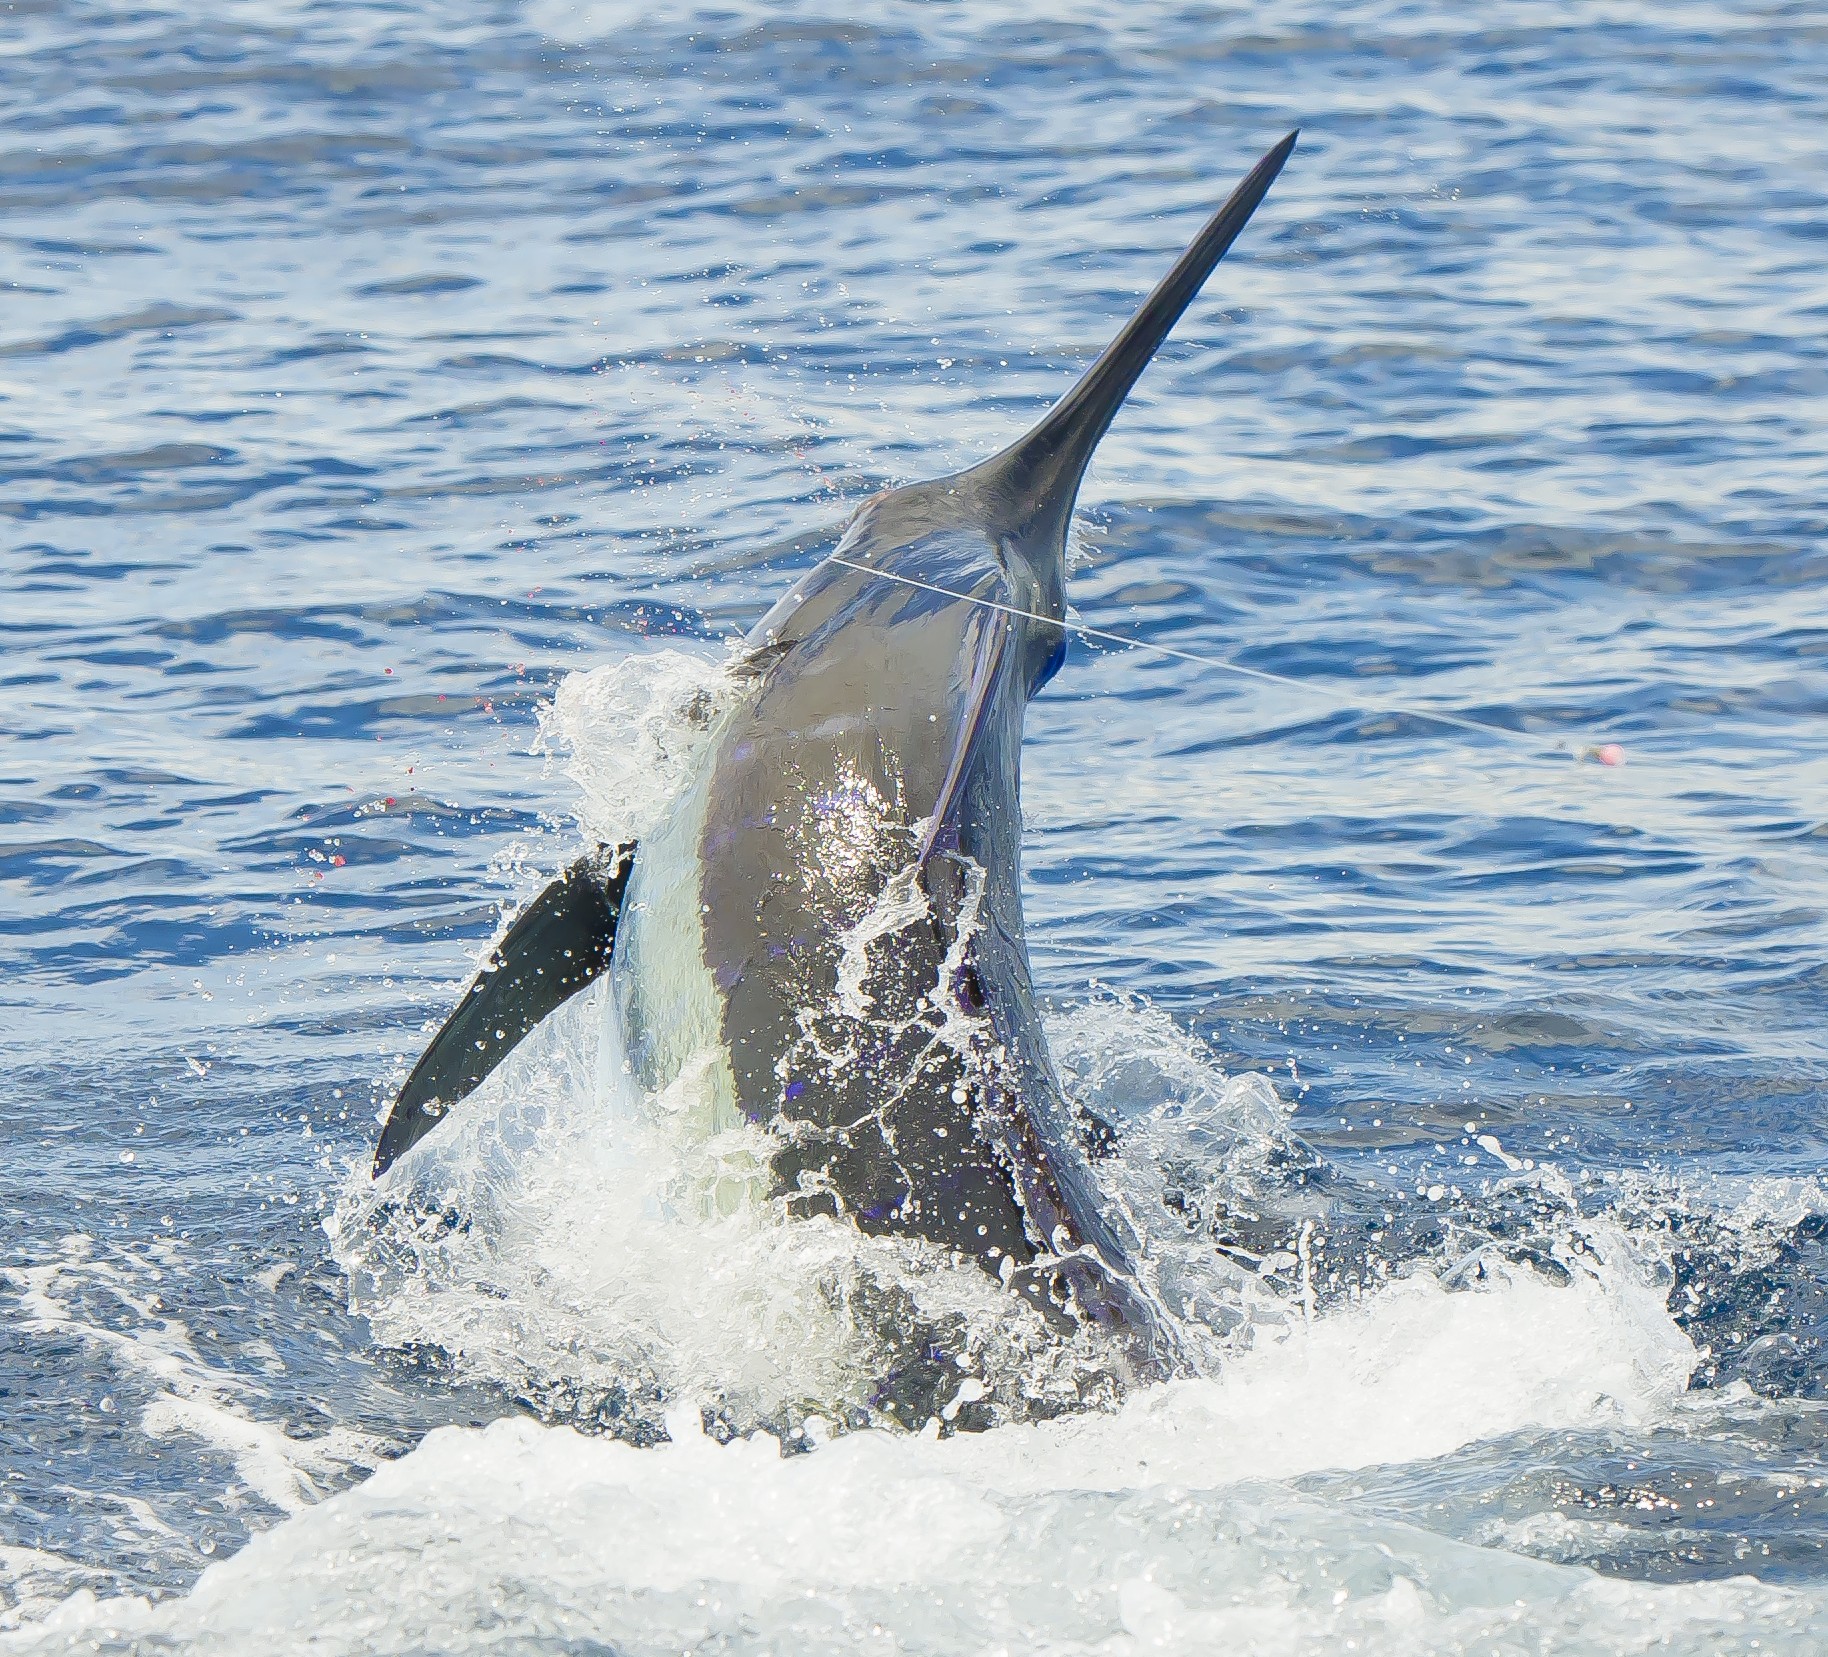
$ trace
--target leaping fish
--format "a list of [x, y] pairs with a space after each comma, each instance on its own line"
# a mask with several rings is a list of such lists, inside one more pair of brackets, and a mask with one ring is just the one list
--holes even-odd
[[747, 636], [736, 698], [716, 719], [691, 778], [656, 829], [637, 844], [600, 848], [571, 867], [520, 914], [401, 1089], [379, 1139], [373, 1170], [378, 1179], [555, 1007], [605, 972], [636, 1078], [656, 1090], [700, 1064], [714, 1128], [749, 1122], [770, 1130], [774, 1191], [792, 1214], [842, 1216], [868, 1234], [908, 1233], [972, 1259], [1058, 1322], [1089, 1321], [1115, 1331], [1142, 1373], [1167, 1365], [1166, 1337], [1134, 1275], [1134, 1240], [1100, 1198], [1094, 1162], [1109, 1129], [1069, 1106], [1046, 1046], [1025, 943], [1020, 884], [1020, 749], [1026, 707], [1065, 657], [1066, 538], [1078, 488], [1093, 452], [1137, 378], [1265, 196], [1297, 142], [1292, 132], [1258, 162], [1084, 376], [1029, 433], [967, 471], [876, 495], [855, 514], [834, 551], [803, 577]]

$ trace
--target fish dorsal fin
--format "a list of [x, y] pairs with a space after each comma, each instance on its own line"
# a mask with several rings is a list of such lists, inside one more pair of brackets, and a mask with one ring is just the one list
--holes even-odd
[[1031, 542], [1063, 539], [1082, 476], [1100, 439], [1144, 368], [1260, 204], [1295, 146], [1298, 133], [1292, 132], [1259, 161], [1078, 383], [1019, 441], [965, 475], [981, 490], [986, 513], [1003, 531]]

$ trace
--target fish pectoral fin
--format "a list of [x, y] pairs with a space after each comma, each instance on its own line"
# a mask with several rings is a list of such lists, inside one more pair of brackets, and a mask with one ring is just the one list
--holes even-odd
[[377, 1145], [372, 1172], [376, 1178], [431, 1130], [449, 1109], [473, 1091], [543, 1018], [603, 973], [609, 964], [635, 845], [601, 848], [576, 862], [526, 907], [491, 952], [489, 960], [412, 1071], [394, 1103]]
[[954, 671], [962, 695], [956, 721], [950, 735], [947, 765], [916, 853], [916, 865], [926, 867], [934, 852], [956, 834], [956, 814], [983, 727], [997, 676], [1013, 633], [1008, 616], [992, 609], [973, 609], [966, 618]]

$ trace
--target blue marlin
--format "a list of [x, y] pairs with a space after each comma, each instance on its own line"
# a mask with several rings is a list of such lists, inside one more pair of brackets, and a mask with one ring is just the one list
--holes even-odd
[[970, 470], [876, 495], [856, 512], [834, 551], [800, 580], [748, 635], [734, 700], [717, 719], [692, 777], [659, 826], [638, 844], [600, 849], [571, 868], [522, 912], [401, 1090], [380, 1137], [373, 1168], [378, 1178], [553, 1008], [606, 971], [636, 1077], [654, 1089], [699, 1066], [711, 1129], [754, 1123], [770, 1134], [774, 1195], [791, 1214], [839, 1216], [867, 1233], [912, 1235], [972, 1260], [1063, 1326], [1086, 1321], [1114, 1330], [1144, 1373], [1166, 1366], [1165, 1337], [1135, 1276], [1134, 1241], [1100, 1200], [1095, 1164], [1111, 1130], [1069, 1104], [1047, 1051], [1025, 943], [1020, 884], [1020, 753], [1025, 710], [1067, 654], [1065, 544], [1079, 484], [1095, 448], [1139, 375], [1262, 200], [1296, 143], [1292, 132], [1254, 167], [1082, 379], [1022, 439]]

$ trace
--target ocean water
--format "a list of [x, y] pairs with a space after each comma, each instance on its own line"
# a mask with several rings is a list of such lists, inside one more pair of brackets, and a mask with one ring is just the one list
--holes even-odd
[[[11, 0], [0, 35], [0, 1652], [1820, 1652], [1828, 1634], [1828, 23], [1808, 4], [1200, 5], [641, 8], [617, 4], [103, 6]], [[677, 1150], [603, 1108], [600, 1004], [582, 997], [427, 1145], [449, 1213], [378, 1207], [364, 1175], [380, 1112], [506, 915], [603, 829], [652, 821], [690, 758], [682, 706], [865, 495], [990, 453], [1063, 391], [1249, 163], [1294, 125], [1295, 158], [1111, 431], [1083, 494], [1071, 596], [1081, 621], [1182, 655], [1082, 642], [1030, 714], [1024, 768], [1029, 936], [1061, 1069], [1121, 1129], [1110, 1194], [1137, 1214], [1198, 1338], [1178, 1379], [1072, 1409], [1071, 1363], [993, 1327], [978, 1349], [995, 1409], [905, 1432], [872, 1404], [877, 1268], [965, 1327], [996, 1323], [984, 1286], [823, 1226], [667, 1217]]]

